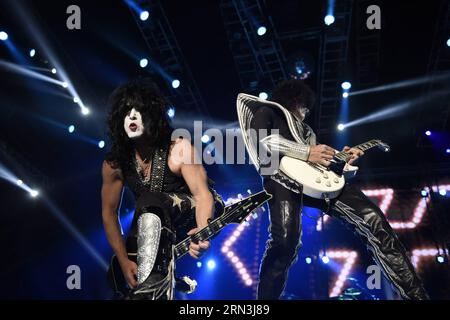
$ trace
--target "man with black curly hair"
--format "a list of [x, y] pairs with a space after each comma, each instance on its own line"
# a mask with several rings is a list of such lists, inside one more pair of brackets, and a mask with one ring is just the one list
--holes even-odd
[[[301, 213], [303, 205], [318, 208], [343, 222], [362, 237], [374, 259], [403, 299], [429, 299], [402, 245], [381, 210], [366, 197], [359, 189], [347, 183], [337, 198], [325, 200], [314, 199], [303, 194], [303, 186], [286, 175], [272, 164], [284, 155], [328, 167], [336, 152], [332, 147], [316, 143], [316, 137], [312, 129], [303, 121], [314, 103], [314, 93], [302, 80], [292, 79], [281, 82], [273, 91], [271, 103], [250, 95], [240, 94], [237, 103], [239, 120], [247, 150], [253, 162], [263, 179], [264, 189], [273, 196], [269, 203], [270, 235], [260, 269], [260, 278], [258, 288], [258, 299], [278, 299], [285, 288], [289, 269], [297, 258], [297, 252], [301, 245], [302, 228], [301, 223]], [[349, 166], [363, 154], [360, 149], [345, 147], [343, 151], [350, 155]], [[257, 150], [268, 150], [269, 158], [260, 152], [257, 156]]]
[[[174, 257], [172, 248], [177, 236], [185, 238], [187, 230], [189, 235], [206, 226], [213, 215], [215, 201], [218, 197], [213, 197], [205, 171], [196, 157], [196, 152], [190, 142], [185, 139], [178, 138], [172, 141], [172, 130], [167, 117], [166, 103], [158, 88], [152, 81], [144, 79], [130, 82], [118, 87], [111, 96], [111, 108], [108, 118], [109, 136], [112, 146], [104, 161], [102, 170], [103, 182], [101, 193], [102, 203], [102, 217], [108, 240], [116, 255], [125, 278], [131, 288], [131, 299], [173, 299]], [[129, 235], [127, 240], [137, 252], [137, 264], [128, 258], [126, 246], [122, 238], [120, 225], [117, 212], [125, 184], [129, 187], [136, 200], [136, 209]], [[192, 257], [197, 258], [210, 246], [208, 240], [195, 243], [191, 242], [189, 252]]]

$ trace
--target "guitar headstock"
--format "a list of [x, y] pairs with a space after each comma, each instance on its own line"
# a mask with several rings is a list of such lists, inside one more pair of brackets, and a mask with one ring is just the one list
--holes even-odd
[[390, 146], [386, 143], [380, 140], [376, 140], [378, 144], [378, 147], [385, 152], [389, 152], [390, 150]]
[[272, 198], [272, 195], [263, 190], [239, 201], [233, 204], [226, 206], [223, 213], [221, 217], [222, 222], [226, 224], [234, 223], [239, 224], [255, 210], [261, 206], [267, 201]]

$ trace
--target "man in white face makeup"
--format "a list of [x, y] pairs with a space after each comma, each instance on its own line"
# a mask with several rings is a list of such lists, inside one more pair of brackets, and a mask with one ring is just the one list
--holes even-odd
[[[195, 151], [190, 142], [183, 139], [171, 140], [172, 129], [167, 119], [164, 99], [154, 83], [148, 81], [135, 81], [118, 87], [113, 93], [111, 100], [112, 107], [108, 118], [109, 136], [113, 145], [104, 162], [102, 170], [103, 182], [101, 194], [102, 198], [102, 217], [108, 240], [116, 255], [125, 278], [132, 289], [130, 299], [173, 299], [174, 265], [174, 257], [172, 247], [177, 238], [183, 238], [206, 226], [213, 215], [215, 201], [220, 202], [220, 198], [209, 186], [205, 170], [195, 158]], [[133, 192], [136, 202], [136, 209], [126, 246], [121, 234], [121, 229], [117, 212], [125, 184]], [[196, 259], [210, 246], [208, 240], [190, 244], [189, 254]], [[137, 264], [128, 258], [127, 247], [132, 251], [137, 252]]]

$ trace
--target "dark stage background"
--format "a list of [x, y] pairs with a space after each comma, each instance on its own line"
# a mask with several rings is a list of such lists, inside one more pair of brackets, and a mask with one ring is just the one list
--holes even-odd
[[[450, 147], [448, 131], [450, 51], [450, 1], [427, 1], [328, 1], [270, 0], [120, 1], [14, 1], [0, 0], [0, 31], [8, 32], [8, 39], [0, 42], [0, 198], [1, 207], [0, 239], [1, 249], [0, 278], [2, 299], [109, 299], [113, 296], [106, 279], [106, 269], [112, 254], [103, 232], [100, 197], [102, 160], [109, 147], [105, 123], [108, 96], [117, 85], [137, 77], [151, 77], [160, 85], [174, 110], [173, 126], [191, 128], [193, 120], [203, 120], [203, 128], [238, 128], [235, 99], [239, 92], [268, 94], [275, 83], [297, 72], [311, 72], [305, 80], [317, 93], [317, 102], [307, 122], [317, 131], [320, 142], [339, 148], [377, 138], [391, 144], [391, 153], [372, 152], [359, 161], [360, 172], [354, 181], [374, 201], [381, 206], [413, 259], [433, 299], [450, 299], [449, 242]], [[306, 208], [304, 217], [303, 246], [291, 271], [284, 299], [324, 299], [342, 294], [346, 288], [366, 287], [367, 267], [373, 263], [358, 238], [331, 218], [318, 228], [319, 212]], [[190, 296], [178, 295], [179, 299], [254, 299], [259, 265], [267, 237], [268, 219], [266, 211], [260, 210], [227, 246], [238, 226], [229, 226], [212, 242], [212, 246], [200, 263], [187, 256], [177, 262], [177, 273], [190, 275], [199, 282], [198, 290]], [[261, 182], [252, 165], [215, 164], [206, 166], [207, 173], [216, 183], [216, 190], [226, 199], [262, 190]], [[374, 3], [381, 8], [381, 30], [368, 30], [366, 8]], [[130, 224], [134, 204], [131, 193], [126, 189], [120, 211], [124, 229]], [[81, 8], [81, 30], [68, 30], [66, 8], [74, 4]], [[384, 281], [380, 290], [365, 290], [358, 298], [397, 299]], [[81, 289], [69, 290], [66, 284], [70, 265], [80, 266]], [[386, 85], [378, 91], [358, 94], [342, 99], [342, 81], [351, 81], [350, 93]], [[141, 21], [131, 3], [140, 8], [149, 8], [149, 20]], [[85, 116], [74, 101], [72, 87], [90, 113]], [[323, 21], [332, 3], [336, 22], [328, 26]], [[335, 126], [363, 119], [341, 132]], [[39, 190], [39, 196], [32, 198], [23, 185]], [[258, 26], [267, 26], [266, 34], [257, 36]], [[325, 265], [320, 258], [325, 251], [331, 261]], [[150, 61], [146, 68], [138, 66], [142, 57]], [[68, 82], [68, 89], [48, 79]], [[173, 79], [180, 79], [180, 88], [172, 88]], [[238, 273], [237, 262], [246, 272]], [[98, 148], [103, 139], [106, 147]], [[442, 253], [442, 264], [436, 258]], [[37, 53], [30, 57], [32, 47]], [[421, 190], [430, 191], [422, 197]]]

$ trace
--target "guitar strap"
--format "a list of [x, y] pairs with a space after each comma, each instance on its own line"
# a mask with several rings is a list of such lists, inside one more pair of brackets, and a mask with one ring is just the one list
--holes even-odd
[[164, 187], [164, 181], [166, 166], [168, 155], [168, 146], [164, 147], [158, 148], [153, 155], [151, 173], [150, 186], [150, 191], [155, 192], [162, 192]]

